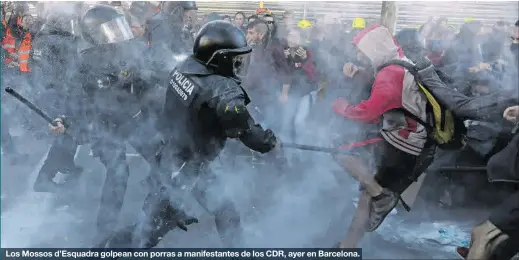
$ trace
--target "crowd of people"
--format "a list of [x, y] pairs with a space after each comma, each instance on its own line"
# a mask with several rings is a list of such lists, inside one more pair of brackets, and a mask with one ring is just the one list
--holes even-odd
[[[280, 21], [268, 8], [259, 8], [252, 16], [238, 11], [233, 17], [210, 12], [199, 19], [196, 2], [161, 2], [158, 7], [149, 2], [132, 2], [128, 9], [117, 1], [88, 6], [82, 2], [42, 4], [42, 17], [29, 15], [26, 2], [3, 2], [2, 7], [2, 87], [10, 87], [28, 96], [49, 114], [61, 115], [48, 126], [56, 135], [34, 186], [36, 192], [61, 192], [62, 185], [51, 180], [59, 171], [68, 175], [72, 184], [84, 170], [73, 162], [78, 145], [87, 143], [106, 168], [106, 176], [97, 223], [99, 233], [108, 236], [97, 247], [155, 247], [169, 230], [199, 222], [182, 210], [182, 203], [168, 199], [188, 182], [193, 183], [191, 192], [204, 207], [215, 216], [216, 227], [225, 247], [240, 246], [240, 218], [230, 202], [212, 206], [206, 192], [216, 175], [206, 167], [223, 150], [227, 138], [241, 141], [246, 147], [230, 141], [225, 149], [227, 158], [254, 149], [255, 155], [285, 171], [300, 169], [305, 158], [289, 155], [285, 148], [301, 143], [334, 149], [332, 156], [361, 186], [358, 206], [345, 239], [335, 246], [342, 248], [358, 247], [365, 232], [375, 231], [399, 202], [407, 209], [412, 203], [401, 195], [412, 186], [423, 185], [421, 176], [433, 162], [437, 150], [458, 154], [470, 149], [477, 151], [490, 179], [515, 184], [519, 179], [519, 21], [512, 25], [498, 20], [490, 31], [480, 20], [469, 18], [457, 29], [449, 24], [448, 18], [431, 18], [418, 28], [407, 28], [394, 33], [387, 28], [361, 17], [354, 18], [349, 29], [339, 24], [324, 24], [307, 20], [295, 21], [291, 11], [284, 12]], [[516, 188], [486, 222], [474, 228], [470, 247], [457, 249], [465, 259], [509, 259], [519, 251], [519, 190]], [[130, 144], [150, 165], [150, 192], [143, 207], [147, 217], [143, 223], [114, 231], [126, 191], [129, 169], [125, 156], [126, 144]], [[2, 151], [12, 164], [22, 163], [30, 152], [18, 149], [11, 135], [13, 104], [4, 94], [2, 98]], [[16, 121], [37, 138], [50, 139], [33, 114], [22, 114]], [[179, 178], [164, 179], [177, 171]], [[506, 141], [497, 144], [497, 135]]]

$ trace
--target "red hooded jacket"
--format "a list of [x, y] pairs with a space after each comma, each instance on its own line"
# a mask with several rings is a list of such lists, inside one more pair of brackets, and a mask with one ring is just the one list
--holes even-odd
[[[402, 108], [416, 115], [425, 121], [426, 115], [425, 109], [426, 99], [417, 87], [412, 75], [403, 68], [396, 65], [389, 65], [377, 73], [372, 87], [371, 96], [366, 100], [356, 105], [352, 105], [343, 99], [336, 100], [332, 106], [335, 113], [349, 119], [364, 123], [377, 123], [381, 118], [398, 117], [385, 120], [381, 133], [384, 139], [400, 150], [415, 155], [419, 155], [427, 137], [425, 129], [413, 120], [402, 115], [387, 113], [391, 110]], [[393, 59], [406, 59], [402, 51], [391, 34], [386, 28], [379, 25], [375, 25], [360, 31], [353, 40], [353, 44], [369, 58], [374, 69]], [[400, 125], [390, 125], [397, 121]]]

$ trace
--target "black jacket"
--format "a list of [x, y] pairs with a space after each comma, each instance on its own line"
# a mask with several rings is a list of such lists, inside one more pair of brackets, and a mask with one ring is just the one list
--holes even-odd
[[416, 65], [421, 69], [418, 72], [420, 79], [428, 88], [434, 96], [440, 100], [442, 104], [455, 113], [457, 117], [461, 118], [464, 120], [484, 120], [492, 116], [501, 115], [505, 108], [518, 102], [517, 90], [512, 89], [510, 90], [495, 92], [489, 95], [477, 97], [468, 97], [456, 90], [452, 87], [445, 84], [439, 77], [433, 65], [432, 66], [428, 60], [423, 60]]
[[77, 64], [78, 53], [76, 37], [70, 33], [50, 28], [45, 28], [37, 34], [36, 34], [32, 43], [31, 68], [33, 73], [39, 80], [43, 80], [45, 87], [63, 87], [65, 77]]
[[[148, 120], [150, 116], [157, 114], [163, 104], [160, 99], [161, 95], [154, 93], [160, 91], [156, 86], [143, 79], [141, 75], [141, 70], [148, 67], [147, 63], [142, 54], [146, 47], [144, 43], [136, 41], [110, 45], [99, 46], [85, 50], [81, 55], [77, 73], [69, 81], [69, 98], [66, 115], [69, 123], [80, 132], [93, 132], [100, 136], [108, 133], [114, 137], [124, 139], [134, 132], [142, 120]], [[101, 128], [93, 131], [87, 127], [92, 123]]]
[[276, 145], [276, 139], [271, 130], [265, 130], [252, 119], [246, 107], [250, 101], [247, 94], [240, 86], [240, 82], [235, 79], [218, 75], [211, 69], [198, 62], [193, 57], [189, 57], [181, 63], [171, 72], [167, 88], [166, 99], [161, 120], [164, 124], [162, 128], [168, 142], [172, 157], [185, 161], [199, 160], [210, 161], [216, 157], [224, 146], [227, 138], [239, 138], [245, 145], [254, 150], [263, 153], [270, 151]]

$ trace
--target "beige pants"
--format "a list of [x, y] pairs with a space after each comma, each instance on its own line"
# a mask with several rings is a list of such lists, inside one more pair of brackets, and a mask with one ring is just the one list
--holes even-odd
[[485, 222], [475, 227], [472, 231], [472, 235], [470, 248], [466, 259], [473, 260], [485, 260], [489, 259], [496, 248], [499, 244], [503, 242], [510, 237], [502, 232], [502, 231], [489, 221], [485, 221]]

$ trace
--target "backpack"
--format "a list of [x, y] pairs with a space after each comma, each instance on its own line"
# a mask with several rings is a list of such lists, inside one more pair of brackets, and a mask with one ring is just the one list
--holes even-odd
[[[426, 66], [415, 65], [404, 60], [392, 60], [378, 67], [378, 71], [390, 65], [395, 65], [403, 67], [412, 74], [418, 87], [424, 94], [427, 100], [427, 105], [426, 109], [427, 113], [427, 123], [425, 122], [417, 116], [404, 109], [400, 109], [405, 115], [411, 118], [423, 126], [427, 130], [428, 136], [440, 149], [447, 150], [461, 149], [464, 145], [464, 137], [466, 132], [466, 128], [462, 120], [456, 117], [454, 113], [443, 105], [441, 99], [434, 96], [430, 90], [430, 86], [424, 84], [424, 75], [419, 73], [424, 69], [433, 65], [429, 62]], [[430, 85], [431, 79], [435, 80], [434, 84], [446, 84], [436, 76], [428, 79], [427, 81]]]

